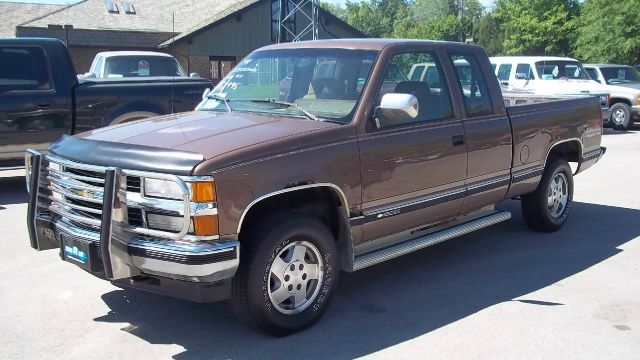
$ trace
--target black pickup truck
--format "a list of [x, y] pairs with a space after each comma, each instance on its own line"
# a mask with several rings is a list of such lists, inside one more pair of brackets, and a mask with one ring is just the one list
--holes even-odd
[[211, 84], [209, 80], [184, 77], [150, 77], [143, 79], [78, 79], [68, 51], [61, 41], [54, 39], [26, 38], [0, 38], [0, 169], [22, 165], [26, 148], [45, 150], [49, 144], [64, 134], [73, 134], [96, 128], [153, 116], [193, 110], [201, 98], [202, 94]]

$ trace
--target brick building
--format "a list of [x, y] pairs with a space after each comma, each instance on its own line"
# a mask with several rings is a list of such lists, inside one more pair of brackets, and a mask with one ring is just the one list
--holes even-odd
[[[15, 26], [15, 36], [52, 37], [66, 41], [78, 73], [87, 72], [95, 54], [101, 51], [122, 50], [146, 50], [167, 52], [175, 56], [189, 73], [194, 72], [215, 80], [223, 76], [242, 58], [255, 49], [275, 42], [277, 32], [278, 0], [142, 0], [120, 1], [86, 0], [67, 6], [20, 4], [0, 2], [0, 16], [12, 17], [9, 13], [25, 15], [5, 27]], [[319, 38], [364, 37], [362, 33], [337, 18], [322, 8], [319, 12]], [[291, 20], [290, 28], [304, 28], [308, 20], [298, 16]]]

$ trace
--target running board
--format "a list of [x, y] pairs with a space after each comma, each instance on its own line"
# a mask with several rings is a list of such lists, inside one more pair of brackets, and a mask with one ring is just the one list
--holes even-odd
[[428, 235], [403, 242], [383, 249], [357, 256], [354, 260], [353, 271], [355, 271], [410, 253], [469, 233], [510, 219], [512, 214], [509, 212], [498, 212], [491, 215], [486, 216], [439, 231]]

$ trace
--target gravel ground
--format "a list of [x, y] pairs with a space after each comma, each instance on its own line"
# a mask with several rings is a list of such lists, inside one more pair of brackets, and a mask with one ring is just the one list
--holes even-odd
[[225, 304], [196, 304], [132, 290], [120, 289], [60, 260], [56, 251], [34, 252], [29, 246], [25, 225], [26, 199], [24, 180], [17, 171], [5, 172], [0, 180], [1, 253], [7, 255], [0, 264], [0, 359], [62, 358], [67, 359], [168, 359], [248, 359], [271, 358], [341, 359], [361, 357], [435, 359], [638, 359], [640, 355], [640, 260], [640, 132], [616, 132], [607, 130], [603, 142], [609, 149], [602, 161], [575, 179], [574, 209], [566, 226], [554, 235], [529, 232], [522, 219], [517, 201], [507, 201], [499, 206], [514, 213], [511, 221], [342, 277], [338, 295], [322, 321], [310, 330], [285, 338], [272, 338], [248, 328], [236, 321]]

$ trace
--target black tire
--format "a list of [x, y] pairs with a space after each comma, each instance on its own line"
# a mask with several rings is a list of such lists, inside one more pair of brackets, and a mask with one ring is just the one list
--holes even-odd
[[619, 102], [611, 106], [611, 114], [609, 120], [612, 127], [617, 130], [629, 130], [632, 126], [632, 115], [630, 106], [625, 103]]
[[[537, 231], [548, 232], [553, 232], [559, 230], [564, 224], [569, 216], [572, 205], [573, 191], [573, 181], [572, 172], [570, 167], [566, 160], [558, 158], [549, 161], [545, 169], [541, 180], [536, 190], [529, 194], [524, 195], [521, 202], [522, 210], [525, 221], [530, 228]], [[563, 201], [559, 200], [556, 208], [556, 199], [563, 199], [562, 197], [553, 195], [557, 193], [552, 188], [552, 181], [556, 185], [555, 179], [564, 177], [566, 183], [565, 188], [567, 192], [566, 205], [560, 206]], [[553, 199], [554, 206], [549, 206], [549, 195], [552, 195]], [[564, 181], [561, 178], [559, 182]]]
[[[233, 280], [231, 304], [233, 310], [239, 318], [273, 335], [284, 336], [304, 329], [316, 323], [326, 311], [339, 277], [338, 252], [335, 240], [328, 228], [322, 222], [315, 218], [293, 214], [286, 214], [279, 216], [272, 216], [256, 225], [251, 234], [242, 238], [241, 257], [240, 266]], [[315, 260], [315, 267], [320, 269], [317, 280], [307, 280], [303, 288], [310, 289], [315, 284], [314, 288], [305, 293], [308, 298], [304, 307], [300, 306], [300, 310], [295, 309], [295, 304], [290, 305], [293, 309], [283, 309], [288, 302], [293, 303], [298, 298], [293, 295], [283, 302], [275, 303], [271, 298], [276, 281], [284, 290], [297, 280], [299, 285], [306, 275], [301, 273], [312, 266]], [[294, 262], [308, 266], [304, 270], [296, 268], [297, 276], [290, 272], [290, 265], [295, 265], [293, 260], [283, 268], [291, 274], [289, 285], [272, 273], [272, 266], [283, 251], [287, 254], [300, 246], [308, 246], [309, 243], [313, 246], [308, 248], [309, 253], [302, 257], [306, 260]], [[319, 261], [312, 254], [317, 254], [323, 260]], [[281, 311], [300, 311], [288, 314]], [[310, 261], [306, 263], [308, 254]], [[287, 275], [280, 277], [284, 280]], [[311, 279], [312, 274], [306, 278]]]

